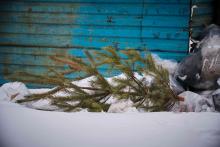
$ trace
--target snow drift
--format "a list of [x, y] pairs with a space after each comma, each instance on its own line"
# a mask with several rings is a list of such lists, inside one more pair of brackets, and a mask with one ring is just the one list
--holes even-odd
[[220, 113], [174, 113], [170, 112], [150, 113], [98, 113], [80, 112], [74, 113], [41, 111], [27, 108], [17, 104], [1, 101], [0, 104], [0, 147], [59, 147], [63, 146], [68, 147], [114, 147], [112, 146], [121, 147], [171, 147], [219, 147], [220, 143]]

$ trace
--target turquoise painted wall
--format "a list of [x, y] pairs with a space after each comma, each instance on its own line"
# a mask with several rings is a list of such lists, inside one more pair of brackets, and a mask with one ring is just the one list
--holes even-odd
[[[187, 55], [189, 40], [190, 0], [8, 0], [0, 2], [0, 83], [6, 82], [4, 76], [19, 70], [28, 72], [41, 73], [45, 72], [48, 67], [54, 67], [58, 69], [62, 69], [61, 65], [53, 63], [49, 58], [50, 55], [64, 55], [71, 54], [79, 57], [84, 58], [83, 50], [101, 50], [102, 47], [109, 46], [114, 46], [120, 50], [127, 48], [134, 48], [142, 52], [145, 47], [152, 52], [157, 54], [163, 58], [180, 60]], [[106, 70], [104, 66], [102, 70]]]

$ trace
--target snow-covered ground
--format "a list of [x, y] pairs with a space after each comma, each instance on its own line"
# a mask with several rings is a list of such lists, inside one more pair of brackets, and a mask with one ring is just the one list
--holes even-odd
[[[32, 108], [51, 108], [51, 106], [47, 100], [42, 100], [26, 105], [21, 105], [14, 103], [15, 100], [22, 99], [24, 95], [32, 93], [38, 93], [47, 91], [50, 89], [27, 89], [23, 83], [17, 82], [12, 83], [7, 83], [0, 87], [0, 147], [114, 147], [112, 146], [121, 147], [165, 147], [220, 147], [220, 113], [208, 112], [194, 113], [196, 112], [184, 113], [165, 112], [161, 113], [141, 113], [136, 110], [129, 101], [123, 101], [116, 103], [112, 100], [113, 105], [110, 112], [126, 112], [124, 113], [90, 113], [86, 111], [68, 113], [64, 112], [46, 111], [36, 110]], [[81, 81], [84, 85], [86, 81]], [[195, 103], [189, 102], [190, 105]]]
[[[23, 83], [17, 82], [7, 83], [0, 87], [0, 147], [220, 147], [220, 113], [213, 112], [212, 107], [206, 105], [206, 103], [209, 99], [193, 93], [186, 91], [181, 94], [186, 98], [183, 104], [187, 108], [186, 111], [197, 111], [201, 113], [194, 112], [182, 113], [167, 112], [141, 113], [133, 106], [131, 101], [117, 101], [113, 98], [109, 99], [109, 103], [112, 104], [108, 112], [125, 112], [123, 113], [91, 113], [84, 110], [80, 112], [72, 112], [70, 113], [62, 112], [51, 106], [50, 102], [46, 99], [28, 103], [25, 105], [20, 105], [14, 102], [19, 99], [23, 99], [25, 94], [26, 95], [33, 93], [39, 93], [47, 91], [51, 89], [28, 89]], [[177, 64], [167, 60], [157, 60], [157, 64], [166, 65], [170, 73], [173, 73]], [[92, 77], [88, 77], [90, 78], [74, 83], [78, 85], [88, 85]], [[171, 81], [171, 86], [178, 91], [182, 91], [174, 81]], [[37, 109], [44, 109], [57, 110], [55, 111], [47, 111], [35, 110]], [[147, 80], [150, 84], [153, 78], [147, 77]], [[111, 81], [113, 79], [109, 78], [107, 80]], [[123, 77], [123, 74], [118, 76]], [[62, 95], [65, 93], [58, 93]]]
[[220, 147], [220, 114], [211, 112], [195, 113], [196, 112], [186, 113], [161, 112], [155, 113], [99, 113], [79, 112], [75, 113], [55, 112], [43, 111], [31, 109], [11, 102], [1, 101], [0, 104], [0, 135], [1, 147]]

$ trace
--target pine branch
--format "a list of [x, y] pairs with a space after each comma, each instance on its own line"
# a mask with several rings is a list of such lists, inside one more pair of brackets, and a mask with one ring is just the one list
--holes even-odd
[[63, 58], [54, 56], [50, 56], [51, 59], [58, 62], [69, 65], [71, 69], [78, 70], [82, 69], [81, 68], [79, 65], [74, 62], [70, 61], [72, 60], [66, 60], [69, 58], [65, 59], [67, 58]]
[[[147, 111], [165, 111], [171, 107], [178, 99], [174, 92], [170, 89], [169, 80], [169, 72], [160, 66], [156, 65], [151, 55], [147, 52], [143, 57], [138, 51], [130, 49], [129, 50], [117, 51], [112, 47], [106, 47], [102, 51], [91, 53], [89, 51], [85, 51], [88, 61], [83, 60], [73, 56], [62, 57], [52, 56], [51, 59], [66, 65], [70, 68], [63, 71], [56, 71], [55, 69], [51, 69], [44, 75], [37, 75], [26, 73], [22, 73], [18, 74], [21, 80], [19, 81], [53, 85], [57, 87], [48, 92], [40, 94], [35, 94], [28, 96], [23, 100], [16, 101], [19, 103], [27, 102], [47, 98], [51, 100], [53, 105], [57, 106], [64, 111], [76, 111], [84, 107], [90, 111], [107, 111], [110, 105], [105, 102], [112, 96], [113, 96], [119, 99], [129, 99], [133, 101], [135, 107], [144, 109]], [[109, 65], [109, 71], [116, 70], [125, 74], [125, 78], [113, 78], [114, 84], [109, 83], [103, 75], [98, 70], [101, 65]], [[154, 77], [154, 82], [150, 86], [145, 83], [145, 78], [138, 79], [133, 72], [135, 72], [142, 74], [150, 75]], [[90, 83], [91, 86], [81, 86], [71, 82], [87, 78], [87, 77], [92, 76], [95, 78]], [[85, 75], [78, 75], [70, 80], [66, 78], [66, 74], [72, 74], [81, 73]], [[56, 96], [55, 94], [62, 91], [67, 92], [67, 96]], [[16, 80], [15, 76], [12, 77]]]

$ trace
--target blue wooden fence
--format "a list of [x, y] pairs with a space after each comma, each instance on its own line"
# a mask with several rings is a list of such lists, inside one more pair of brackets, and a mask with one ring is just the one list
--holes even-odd
[[[54, 67], [62, 70], [62, 66], [53, 62], [49, 59], [49, 55], [64, 55], [71, 54], [79, 57], [84, 58], [83, 50], [99, 50], [103, 47], [112, 45], [120, 50], [127, 48], [134, 48], [142, 52], [146, 48], [164, 58], [180, 60], [187, 54], [189, 42], [189, 32], [190, 10], [191, 0], [101, 0], [9, 0], [0, 2], [0, 83], [6, 82], [4, 76], [19, 70], [28, 72], [41, 73], [46, 71], [47, 67]], [[106, 70], [105, 68], [100, 70]]]

